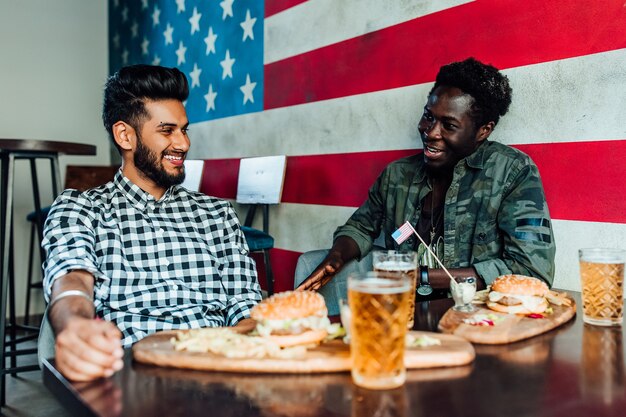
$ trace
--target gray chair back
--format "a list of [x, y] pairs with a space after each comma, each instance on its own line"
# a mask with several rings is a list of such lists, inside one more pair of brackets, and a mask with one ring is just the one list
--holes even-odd
[[49, 322], [46, 308], [42, 321], [39, 334], [38, 341], [38, 362], [40, 367], [42, 367], [42, 359], [47, 359], [54, 358], [55, 354], [55, 337], [53, 329]]
[[[357, 272], [364, 272], [372, 270], [372, 254], [371, 252], [359, 262], [355, 260], [347, 263], [341, 271], [336, 274], [334, 278], [318, 291], [324, 297], [327, 307], [329, 315], [339, 315], [339, 299], [347, 299], [347, 278], [350, 273]], [[294, 289], [306, 279], [309, 275], [320, 263], [325, 258], [328, 253], [328, 249], [310, 251], [303, 253], [298, 259], [295, 272], [294, 283]]]

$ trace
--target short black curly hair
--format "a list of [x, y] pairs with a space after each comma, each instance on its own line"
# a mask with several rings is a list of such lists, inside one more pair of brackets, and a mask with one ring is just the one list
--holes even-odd
[[458, 88], [473, 98], [474, 102], [471, 109], [471, 115], [476, 127], [482, 126], [487, 123], [492, 121], [497, 124], [500, 117], [506, 114], [511, 103], [512, 93], [508, 78], [492, 65], [485, 64], [471, 57], [462, 61], [450, 63], [441, 67], [436, 77], [435, 84], [429, 95], [439, 86], [446, 86]]
[[115, 142], [112, 129], [113, 125], [119, 121], [123, 121], [131, 125], [134, 129], [139, 130], [140, 125], [145, 118], [149, 116], [145, 106], [145, 101], [152, 101], [172, 99], [183, 102], [188, 98], [189, 92], [188, 83], [185, 74], [176, 68], [168, 68], [157, 66], [139, 64], [124, 67], [108, 78], [105, 85], [102, 117], [104, 125], [110, 137], [117, 149], [121, 151], [119, 145]]

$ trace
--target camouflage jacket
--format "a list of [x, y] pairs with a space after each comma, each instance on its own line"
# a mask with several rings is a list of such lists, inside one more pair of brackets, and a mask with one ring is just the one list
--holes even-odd
[[[460, 161], [455, 167], [452, 182], [446, 194], [444, 216], [444, 265], [453, 268], [473, 266], [488, 285], [499, 275], [513, 273], [538, 277], [552, 285], [554, 274], [555, 244], [543, 188], [537, 167], [528, 156], [518, 150], [496, 142], [485, 141], [473, 154]], [[420, 242], [414, 235], [399, 246], [390, 235], [406, 221], [417, 224], [421, 211], [420, 203], [431, 190], [426, 174], [422, 153], [395, 161], [387, 166], [371, 188], [366, 202], [356, 210], [347, 223], [336, 230], [334, 238], [343, 235], [353, 238], [359, 246], [362, 257], [369, 253], [376, 238], [382, 233], [387, 249], [416, 250]]]

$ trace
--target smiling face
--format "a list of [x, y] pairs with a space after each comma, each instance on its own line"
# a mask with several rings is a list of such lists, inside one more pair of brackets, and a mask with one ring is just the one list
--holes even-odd
[[141, 188], [159, 198], [172, 185], [182, 183], [185, 177], [184, 162], [190, 143], [187, 133], [188, 121], [184, 107], [180, 101], [174, 100], [146, 101], [145, 106], [148, 116], [140, 127], [140, 131], [136, 131], [130, 126], [121, 121], [119, 129], [125, 129], [118, 134], [122, 140], [119, 144], [125, 150], [123, 171], [124, 175]]
[[488, 137], [494, 127], [492, 122], [477, 128], [471, 117], [471, 108], [474, 99], [456, 87], [439, 86], [430, 94], [418, 127], [424, 148], [424, 159], [429, 173], [436, 175], [443, 174], [450, 174], [460, 160], [472, 154], [483, 140]]

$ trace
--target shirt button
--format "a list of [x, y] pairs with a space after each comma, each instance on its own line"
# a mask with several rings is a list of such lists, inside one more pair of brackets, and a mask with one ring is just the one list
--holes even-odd
[[177, 284], [174, 284], [171, 286], [173, 290], [178, 290], [178, 288], [179, 288]]
[[168, 259], [161, 259], [161, 265], [166, 266], [168, 266], [170, 263]]

